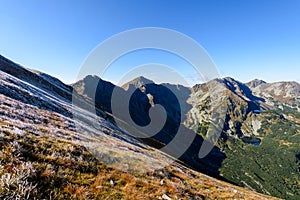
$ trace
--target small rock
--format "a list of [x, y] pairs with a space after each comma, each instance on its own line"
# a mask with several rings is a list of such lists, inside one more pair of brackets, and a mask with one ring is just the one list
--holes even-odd
[[114, 185], [114, 181], [112, 180], [110, 180], [110, 184], [113, 186]]
[[153, 94], [152, 96], [149, 92], [147, 95], [149, 102], [149, 103], [153, 108], [155, 104], [154, 103], [154, 99]]
[[170, 197], [165, 194], [163, 194], [162, 197], [162, 199], [168, 200], [172, 200]]
[[164, 179], [163, 181], [162, 179], [160, 182], [160, 185], [164, 185], [165, 183]]

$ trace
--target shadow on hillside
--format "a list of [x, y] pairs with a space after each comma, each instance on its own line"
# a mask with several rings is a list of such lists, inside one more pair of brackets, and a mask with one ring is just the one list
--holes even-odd
[[[248, 106], [248, 108], [247, 113], [248, 113], [255, 110], [260, 110], [260, 106], [261, 102], [265, 103], [266, 102], [264, 98], [258, 97], [254, 95], [253, 94], [250, 88], [246, 85], [236, 81], [237, 86], [233, 84], [232, 82], [225, 79], [223, 80], [225, 84], [228, 88], [232, 92], [236, 95], [243, 99], [247, 102]], [[238, 87], [244, 96], [248, 98], [249, 100], [243, 98], [243, 96], [242, 96], [236, 92], [236, 87], [238, 86]]]
[[[132, 85], [126, 91], [122, 88], [115, 86], [104, 81], [100, 80], [96, 89], [95, 101], [101, 108], [110, 113], [117, 110], [117, 113], [113, 112], [115, 123], [119, 125], [122, 124], [120, 128], [133, 135], [141, 135], [145, 136], [142, 140], [146, 143], [176, 158], [183, 162], [188, 166], [196, 170], [218, 178], [220, 178], [219, 171], [223, 161], [226, 157], [224, 153], [217, 147], [213, 147], [208, 155], [201, 159], [198, 157], [200, 148], [204, 140], [202, 137], [193, 131], [180, 124], [186, 119], [186, 115], [192, 106], [186, 102], [190, 96], [191, 90], [185, 87], [176, 85], [164, 84], [159, 85], [152, 83], [144, 84], [145, 91]], [[164, 112], [160, 114], [156, 114], [150, 118], [149, 111], [153, 108], [158, 104], [164, 108], [166, 116], [161, 116]], [[158, 124], [165, 121], [162, 128], [157, 133], [157, 126], [153, 125], [152, 120]], [[152, 106], [147, 94], [151, 94], [153, 98], [154, 107]], [[111, 100], [113, 95], [116, 95], [115, 100]]]

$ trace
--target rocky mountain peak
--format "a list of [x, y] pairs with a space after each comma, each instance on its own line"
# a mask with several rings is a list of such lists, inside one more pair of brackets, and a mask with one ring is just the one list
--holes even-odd
[[247, 82], [246, 85], [251, 88], [254, 88], [262, 84], [266, 84], [266, 82], [262, 80], [258, 79], [254, 79], [254, 80]]
[[96, 75], [88, 75], [83, 79], [86, 81], [99, 81], [100, 79], [101, 78]]
[[122, 86], [123, 89], [128, 90], [130, 86], [133, 86], [135, 88], [140, 88], [142, 92], [144, 89], [145, 91], [145, 85], [147, 84], [151, 84], [155, 83], [153, 81], [142, 76], [140, 76], [126, 83]]

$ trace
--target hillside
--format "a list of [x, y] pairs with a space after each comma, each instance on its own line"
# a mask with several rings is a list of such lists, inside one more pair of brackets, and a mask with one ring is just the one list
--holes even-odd
[[[204, 84], [195, 86], [195, 92], [193, 98], [193, 107], [189, 113], [186, 125], [205, 137], [211, 128], [210, 124], [213, 114], [213, 108], [217, 105], [227, 105], [224, 124], [221, 135], [216, 145], [227, 155], [220, 168], [221, 176], [242, 186], [267, 194], [289, 199], [298, 199], [300, 194], [299, 152], [300, 147], [299, 100], [300, 85], [295, 82], [289, 82], [267, 83], [255, 80], [251, 83], [244, 84], [231, 78], [223, 78], [225, 79], [214, 80]], [[206, 92], [205, 88], [212, 88]]]
[[[188, 149], [179, 159], [186, 164], [199, 171], [253, 190], [283, 198], [298, 199], [300, 195], [299, 150], [300, 133], [299, 114], [300, 84], [295, 82], [287, 82], [267, 83], [261, 80], [254, 80], [245, 84], [229, 77], [212, 80], [206, 83], [196, 85], [192, 88], [187, 88], [179, 85], [163, 84], [156, 84], [143, 77], [138, 77], [120, 88], [117, 86], [111, 87], [110, 97], [116, 87], [123, 99], [130, 99], [129, 107], [131, 116], [119, 116], [124, 122], [129, 122], [128, 118], [133, 119], [135, 123], [143, 126], [151, 123], [148, 113], [150, 108], [157, 104], [162, 105], [167, 113], [166, 123], [161, 131], [149, 140], [143, 140], [156, 148], [160, 148], [172, 141], [180, 124], [184, 124], [186, 128], [183, 128], [186, 135], [196, 134], [196, 138]], [[213, 149], [206, 157], [199, 159], [198, 153], [205, 139], [216, 143]], [[101, 101], [97, 94], [105, 95], [107, 91], [99, 89], [94, 97], [96, 102]], [[184, 142], [176, 144], [173, 149], [179, 148]], [[161, 145], [156, 145], [153, 141], [159, 141]], [[178, 104], [177, 99], [180, 99], [184, 103]], [[217, 131], [220, 135], [216, 141]], [[97, 87], [101, 89], [101, 81]], [[108, 108], [106, 112], [112, 112]]]
[[[71, 87], [64, 84], [57, 79], [45, 74], [24, 68], [0, 56], [0, 177], [0, 199], [101, 199], [105, 198], [120, 199], [204, 199], [208, 198], [271, 199], [272, 197], [259, 194], [210, 177], [188, 168], [179, 162], [175, 162], [167, 155], [122, 131], [107, 119], [108, 114], [96, 107], [98, 116], [93, 114], [89, 111], [92, 99], [80, 95], [73, 92]], [[81, 107], [77, 107], [71, 104], [72, 95], [79, 99]], [[74, 114], [81, 117], [73, 118]]]

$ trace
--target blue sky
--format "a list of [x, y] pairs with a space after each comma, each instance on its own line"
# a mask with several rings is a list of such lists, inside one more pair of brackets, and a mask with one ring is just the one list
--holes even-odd
[[[300, 0], [232, 0], [180, 1], [163, 0], [157, 1], [143, 0], [131, 1], [121, 0], [117, 1], [109, 0], [104, 1], [80, 0], [56, 0], [41, 1], [35, 0], [0, 0], [0, 19], [1, 23], [0, 34], [0, 54], [26, 67], [33, 68], [57, 77], [67, 83], [71, 83], [75, 80], [83, 62], [88, 55], [97, 45], [113, 35], [129, 29], [144, 27], [162, 27], [176, 30], [190, 36], [205, 48], [215, 63], [222, 77], [230, 76], [244, 82], [257, 78], [263, 79], [269, 82], [285, 80], [292, 80], [300, 82]], [[158, 62], [167, 62], [174, 63], [177, 59], [172, 60], [169, 55], [160, 54], [156, 51], [146, 51], [132, 56], [119, 61], [104, 77], [112, 81], [117, 81], [119, 77], [137, 63]], [[182, 65], [177, 65], [176, 70], [181, 70]], [[149, 53], [143, 56], [139, 55]]]

